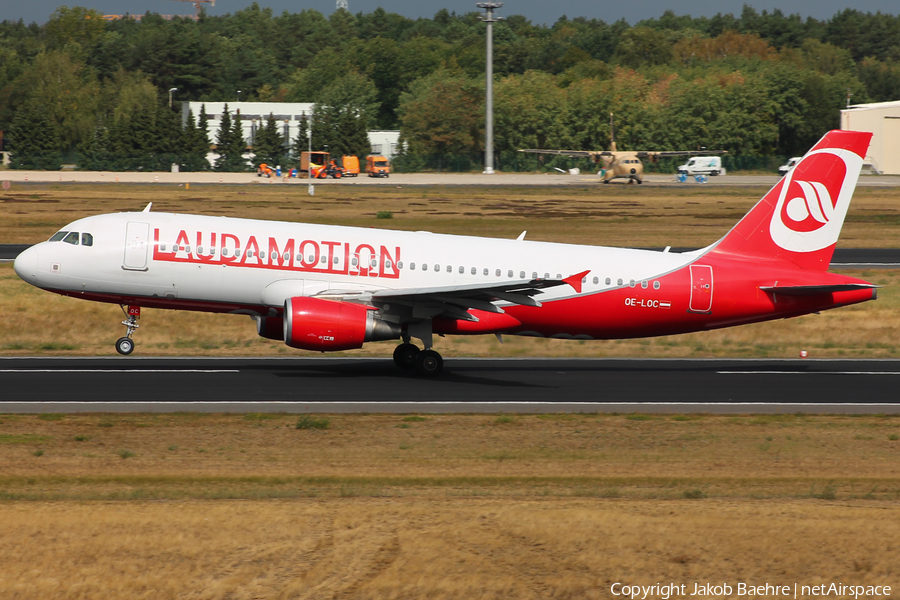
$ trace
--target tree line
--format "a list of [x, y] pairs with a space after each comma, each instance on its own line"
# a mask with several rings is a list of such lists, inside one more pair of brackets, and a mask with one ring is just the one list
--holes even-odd
[[[179, 101], [281, 101], [317, 103], [311, 131], [301, 130], [301, 140], [281, 140], [276, 127], [264, 126], [254, 142], [254, 154], [285, 160], [311, 135], [314, 146], [364, 155], [366, 129], [400, 129], [405, 151], [400, 161], [412, 169], [432, 166], [435, 158], [466, 157], [477, 163], [484, 144], [484, 26], [476, 12], [461, 14], [440, 10], [431, 18], [410, 19], [379, 9], [367, 14], [337, 10], [327, 18], [314, 9], [278, 15], [255, 4], [229, 15], [166, 20], [154, 13], [110, 22], [90, 9], [60, 7], [44, 25], [0, 21], [0, 128], [18, 166], [52, 168], [73, 155], [82, 169], [96, 167], [157, 169], [175, 161], [185, 169], [244, 169], [235, 155], [243, 139], [215, 140], [218, 158], [212, 166], [206, 162], [200, 125], [181, 126]], [[521, 148], [607, 149], [610, 113], [614, 114], [619, 149], [718, 148], [740, 157], [800, 154], [826, 130], [839, 126], [839, 110], [848, 103], [900, 100], [900, 16], [846, 9], [826, 21], [744, 7], [742, 13], [693, 18], [667, 11], [659, 17], [634, 24], [564, 16], [551, 25], [536, 25], [516, 14], [494, 25], [495, 147], [501, 164]], [[174, 107], [169, 107], [169, 89], [174, 88]]]

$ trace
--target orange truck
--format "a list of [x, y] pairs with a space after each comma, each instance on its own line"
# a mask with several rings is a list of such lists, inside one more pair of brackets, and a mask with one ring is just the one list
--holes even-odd
[[346, 177], [357, 177], [360, 171], [359, 160], [357, 156], [342, 156], [343, 175]]
[[366, 172], [369, 177], [389, 177], [390, 171], [390, 166], [388, 161], [384, 156], [378, 155], [370, 155], [366, 157]]

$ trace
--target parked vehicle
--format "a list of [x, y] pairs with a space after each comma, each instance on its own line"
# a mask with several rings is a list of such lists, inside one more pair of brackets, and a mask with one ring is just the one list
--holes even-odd
[[715, 156], [700, 156], [693, 157], [685, 164], [678, 167], [678, 172], [687, 175], [696, 175], [700, 174], [713, 176], [718, 175], [725, 175], [726, 171], [722, 166], [721, 161], [721, 157]]
[[360, 171], [359, 159], [355, 156], [343, 156], [341, 160], [343, 169], [343, 175], [346, 177], [357, 177]]
[[309, 177], [310, 163], [312, 163], [314, 169], [319, 167], [323, 167], [329, 163], [329, 153], [327, 152], [316, 151], [312, 152], [302, 151], [300, 158], [300, 173], [306, 173]]
[[322, 165], [317, 165], [314, 163], [310, 163], [311, 172], [313, 178], [319, 178], [324, 179], [330, 176], [335, 179], [343, 177], [344, 173], [342, 168], [337, 163], [335, 159], [333, 159]]
[[802, 157], [792, 157], [783, 165], [778, 168], [778, 171], [781, 176], [785, 175], [795, 167]]
[[388, 161], [384, 156], [378, 155], [370, 155], [366, 157], [366, 172], [369, 177], [389, 177], [390, 171], [390, 166]]

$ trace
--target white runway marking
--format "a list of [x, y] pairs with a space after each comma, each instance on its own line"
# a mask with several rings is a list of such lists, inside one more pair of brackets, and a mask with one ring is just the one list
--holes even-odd
[[239, 369], [0, 369], [0, 373], [239, 373]]
[[803, 375], [900, 375], [900, 372], [857, 371], [717, 371], [718, 374], [780, 374]]

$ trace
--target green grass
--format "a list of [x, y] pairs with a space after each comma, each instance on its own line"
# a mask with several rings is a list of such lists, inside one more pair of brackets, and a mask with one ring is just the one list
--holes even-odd
[[303, 415], [297, 422], [295, 426], [298, 429], [306, 430], [311, 429], [325, 430], [330, 428], [330, 420], [324, 417], [320, 418], [309, 415]]

